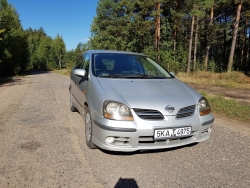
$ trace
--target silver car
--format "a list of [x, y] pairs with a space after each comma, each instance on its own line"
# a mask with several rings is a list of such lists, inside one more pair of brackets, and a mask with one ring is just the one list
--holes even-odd
[[211, 133], [211, 128], [214, 121], [208, 101], [199, 93], [174, 77], [174, 74], [167, 71], [154, 61], [145, 55], [136, 53], [129, 52], [98, 50], [91, 50], [81, 54], [71, 72], [70, 87], [70, 103], [71, 111], [78, 111], [84, 118], [86, 143], [90, 149], [97, 147], [107, 150], [129, 152], [139, 150], [147, 150], [168, 148], [180, 146], [203, 141], [209, 138]]

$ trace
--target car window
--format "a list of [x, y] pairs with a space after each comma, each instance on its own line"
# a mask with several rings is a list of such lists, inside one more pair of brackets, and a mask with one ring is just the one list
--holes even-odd
[[125, 78], [172, 78], [172, 77], [167, 71], [154, 61], [148, 57], [147, 56], [130, 54], [106, 53], [108, 54], [102, 53], [98, 53], [93, 55], [93, 59], [94, 59], [92, 68], [93, 72], [94, 75], [98, 77], [111, 77], [116, 78], [118, 77]]
[[83, 64], [84, 62], [84, 58], [86, 54], [81, 54], [78, 58], [76, 62], [75, 68], [78, 69], [82, 69]]
[[86, 75], [88, 75], [89, 71], [90, 56], [90, 54], [88, 53], [86, 53], [83, 63], [81, 68], [85, 70], [86, 70]]

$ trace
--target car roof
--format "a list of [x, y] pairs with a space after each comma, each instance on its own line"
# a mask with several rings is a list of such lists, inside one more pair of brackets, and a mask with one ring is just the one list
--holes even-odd
[[123, 54], [125, 54], [138, 55], [147, 56], [145, 54], [133, 52], [126, 51], [122, 51], [110, 50], [89, 50], [86, 52], [89, 52], [93, 54], [102, 53], [108, 53], [106, 54], [110, 53]]

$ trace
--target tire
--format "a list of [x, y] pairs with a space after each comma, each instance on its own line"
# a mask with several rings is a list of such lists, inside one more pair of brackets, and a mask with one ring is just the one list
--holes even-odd
[[85, 111], [84, 115], [85, 129], [85, 134], [86, 142], [87, 146], [91, 149], [95, 149], [97, 147], [93, 144], [92, 139], [92, 120], [89, 109], [87, 108], [89, 107], [85, 107], [84, 111]]
[[72, 93], [70, 91], [70, 108], [71, 112], [76, 112], [77, 110], [73, 105], [72, 97]]

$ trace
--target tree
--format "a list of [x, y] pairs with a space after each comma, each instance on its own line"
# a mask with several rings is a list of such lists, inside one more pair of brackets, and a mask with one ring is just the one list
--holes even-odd
[[[208, 62], [209, 58], [209, 54], [211, 46], [210, 42], [211, 43], [210, 39], [208, 39], [207, 42], [206, 51], [204, 65], [204, 69], [207, 70]], [[211, 27], [213, 23], [214, 15], [214, 2], [213, 0], [211, 5], [210, 12], [210, 16], [209, 27]]]
[[199, 26], [199, 19], [200, 18], [196, 17], [196, 22], [195, 35], [194, 50], [194, 54], [193, 65], [193, 69], [196, 70], [197, 58], [197, 52], [198, 40]]
[[[160, 4], [159, 1], [156, 5], [156, 11], [155, 26], [155, 44], [156, 50], [159, 54], [160, 48]], [[156, 58], [158, 62], [160, 61], [160, 57], [161, 56], [157, 55], [157, 58]]]
[[[1, 38], [0, 43], [0, 77], [10, 76], [16, 73], [21, 70], [25, 69], [27, 64], [28, 60], [29, 53], [28, 52], [27, 37], [24, 32], [20, 23], [19, 16], [15, 8], [5, 0], [2, 0], [0, 7], [1, 28], [0, 37]], [[15, 50], [18, 49], [20, 50]]]
[[64, 42], [62, 36], [57, 35], [55, 39], [53, 39], [52, 48], [52, 49], [54, 53], [54, 57], [55, 61], [59, 66], [60, 70], [62, 67], [62, 59], [63, 59], [66, 52], [66, 47]]
[[239, 23], [240, 21], [240, 17], [242, 5], [242, 0], [239, 0], [237, 3], [237, 9], [236, 20], [234, 24], [233, 33], [233, 35], [231, 49], [228, 63], [227, 72], [231, 72], [233, 64], [233, 60], [234, 56], [235, 48], [237, 36]]
[[191, 64], [192, 52], [193, 37], [194, 28], [195, 16], [192, 16], [191, 27], [190, 37], [189, 42], [189, 47], [188, 58], [187, 73], [190, 73]]

